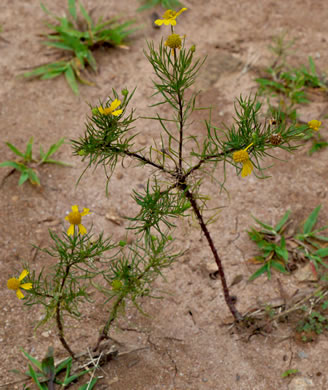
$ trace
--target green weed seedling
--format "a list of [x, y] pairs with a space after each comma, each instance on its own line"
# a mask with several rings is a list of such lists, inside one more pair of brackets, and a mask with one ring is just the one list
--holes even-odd
[[31, 184], [36, 185], [40, 185], [40, 181], [37, 175], [35, 168], [43, 164], [55, 164], [65, 166], [70, 166], [70, 164], [60, 161], [49, 158], [57, 151], [64, 142], [64, 138], [62, 138], [56, 143], [50, 146], [47, 152], [44, 152], [42, 146], [40, 146], [40, 155], [38, 160], [35, 160], [32, 155], [32, 149], [34, 140], [32, 136], [28, 142], [26, 148], [25, 153], [18, 150], [15, 146], [8, 142], [6, 144], [20, 159], [13, 161], [11, 160], [0, 163], [0, 167], [9, 167], [14, 168], [12, 172], [16, 170], [20, 172], [21, 174], [18, 184], [21, 185], [26, 181], [29, 180]]
[[62, 60], [49, 63], [38, 67], [31, 71], [24, 73], [24, 77], [39, 77], [42, 79], [50, 79], [64, 74], [68, 83], [75, 94], [79, 94], [78, 87], [78, 81], [84, 84], [93, 85], [93, 83], [86, 79], [82, 74], [88, 65], [95, 73], [97, 70], [97, 64], [92, 52], [96, 48], [107, 45], [114, 46], [118, 46], [123, 45], [125, 39], [136, 30], [129, 28], [135, 21], [130, 21], [123, 23], [119, 23], [117, 18], [104, 21], [100, 18], [96, 23], [79, 1], [79, 9], [82, 17], [78, 17], [77, 6], [76, 0], [68, 0], [68, 6], [69, 16], [61, 17], [52, 14], [41, 2], [41, 6], [45, 13], [49, 15], [58, 22], [57, 24], [47, 23], [47, 25], [53, 32], [46, 35], [48, 40], [44, 43], [45, 45], [59, 50], [65, 55]]
[[299, 370], [297, 369], [289, 369], [285, 371], [281, 374], [282, 379], [283, 378], [288, 378], [295, 375], [299, 373]]
[[256, 261], [264, 263], [249, 279], [251, 281], [263, 274], [266, 273], [269, 280], [271, 277], [271, 272], [272, 268], [277, 270], [282, 273], [289, 273], [286, 269], [286, 265], [288, 261], [288, 251], [286, 247], [286, 241], [283, 232], [285, 230], [290, 213], [290, 211], [287, 211], [275, 227], [274, 227], [262, 222], [254, 217], [255, 221], [264, 229], [260, 230], [253, 228], [248, 232], [249, 237], [254, 241], [263, 253], [260, 255], [255, 257]]
[[[29, 361], [28, 370], [24, 374], [17, 370], [11, 370], [16, 374], [24, 375], [34, 382], [39, 390], [55, 390], [55, 384], [60, 385], [60, 388], [67, 388], [72, 384], [80, 377], [90, 372], [92, 370], [85, 370], [71, 375], [72, 358], [70, 357], [58, 364], [55, 364], [54, 357], [54, 352], [52, 347], [49, 347], [45, 358], [40, 361], [30, 355], [22, 349], [22, 352]], [[80, 390], [93, 389], [98, 379], [97, 377], [90, 379], [89, 383], [82, 385], [77, 389]], [[28, 384], [24, 384], [23, 390], [29, 390], [30, 388]]]
[[316, 340], [317, 336], [324, 332], [328, 330], [328, 311], [327, 313], [328, 303], [327, 296], [328, 292], [326, 287], [322, 288], [319, 288], [314, 294], [312, 299], [306, 304], [301, 307], [301, 320], [299, 320], [296, 327], [296, 331], [300, 334], [301, 341], [306, 342], [311, 342]]
[[[324, 246], [328, 238], [320, 233], [328, 228], [328, 224], [319, 229], [314, 230], [321, 207], [319, 204], [312, 212], [306, 220], [303, 226], [302, 232], [291, 236], [285, 236], [285, 230], [288, 224], [288, 219], [291, 211], [287, 211], [275, 227], [269, 225], [253, 217], [257, 223], [261, 226], [260, 230], [253, 228], [248, 232], [249, 237], [254, 241], [262, 253], [254, 258], [259, 262], [264, 264], [249, 278], [250, 282], [266, 272], [268, 279], [271, 279], [271, 270], [274, 269], [284, 274], [289, 273], [289, 254], [293, 251], [302, 254], [302, 258], [311, 264], [314, 275], [317, 276], [320, 268], [324, 270], [328, 268], [324, 259], [328, 256], [328, 248]], [[292, 250], [287, 244], [292, 241], [294, 245]]]
[[170, 9], [174, 10], [180, 7], [182, 7], [182, 4], [177, 0], [139, 0], [144, 4], [140, 7], [139, 7], [137, 11], [142, 11], [158, 6], [162, 6], [162, 8], [166, 9]]

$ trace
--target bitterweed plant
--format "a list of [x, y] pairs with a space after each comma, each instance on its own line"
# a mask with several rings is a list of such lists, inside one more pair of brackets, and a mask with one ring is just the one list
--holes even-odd
[[68, 83], [75, 94], [78, 94], [78, 81], [84, 84], [93, 85], [91, 81], [87, 80], [83, 74], [87, 66], [90, 66], [93, 71], [97, 72], [97, 64], [92, 52], [96, 48], [107, 45], [114, 46], [123, 46], [125, 40], [135, 29], [129, 28], [135, 21], [129, 21], [121, 23], [115, 18], [103, 21], [101, 17], [96, 23], [80, 2], [79, 3], [81, 18], [78, 15], [76, 4], [76, 0], [68, 0], [68, 5], [69, 15], [64, 17], [60, 17], [53, 14], [41, 3], [42, 8], [45, 13], [49, 15], [59, 23], [57, 24], [47, 23], [47, 25], [53, 32], [45, 35], [48, 40], [43, 44], [56, 49], [65, 54], [61, 60], [52, 62], [38, 67], [31, 71], [24, 73], [25, 78], [38, 77], [42, 79], [50, 79], [58, 76], [64, 74]]
[[[131, 222], [130, 229], [134, 229], [137, 235], [144, 237], [146, 241], [155, 234], [167, 238], [167, 229], [174, 229], [174, 219], [194, 214], [205, 237], [218, 268], [217, 272], [221, 280], [225, 301], [235, 320], [239, 321], [244, 318], [238, 311], [230, 294], [222, 261], [209, 228], [208, 224], [212, 216], [207, 219], [204, 215], [207, 197], [200, 192], [205, 176], [217, 180], [214, 175], [219, 164], [223, 165], [224, 173], [219, 187], [224, 186], [227, 173], [226, 166], [231, 163], [236, 169], [236, 173], [244, 178], [253, 172], [257, 177], [264, 178], [261, 160], [271, 153], [272, 149], [279, 148], [289, 152], [294, 151], [305, 133], [310, 130], [309, 125], [297, 126], [293, 124], [279, 123], [275, 125], [259, 122], [259, 115], [261, 104], [251, 97], [240, 97], [235, 104], [235, 123], [229, 127], [222, 129], [213, 125], [210, 120], [205, 121], [207, 132], [201, 139], [198, 128], [190, 132], [189, 128], [191, 124], [190, 116], [196, 109], [196, 93], [189, 91], [204, 60], [195, 59], [195, 45], [188, 46], [185, 41], [185, 37], [175, 32], [177, 18], [186, 8], [177, 12], [168, 9], [161, 19], [154, 21], [158, 25], [170, 26], [171, 33], [156, 48], [152, 42], [148, 42], [148, 48], [145, 52], [146, 57], [152, 66], [156, 76], [154, 81], [155, 95], [161, 98], [152, 107], [168, 104], [172, 113], [170, 118], [163, 117], [159, 112], [147, 119], [158, 121], [162, 129], [160, 144], [156, 144], [148, 149], [137, 149], [134, 144], [136, 133], [132, 131], [132, 125], [137, 120], [134, 116], [135, 110], [127, 110], [134, 92], [122, 91], [122, 98], [113, 88], [113, 94], [108, 100], [93, 108], [86, 124], [86, 132], [77, 140], [72, 140], [74, 153], [88, 161], [87, 168], [103, 165], [108, 179], [107, 186], [117, 163], [131, 159], [143, 166], [149, 166], [152, 170], [143, 191], [133, 190], [133, 198], [141, 209], [137, 215], [129, 218]], [[116, 287], [112, 286], [113, 294]]]
[[12, 169], [7, 176], [8, 176], [16, 170], [21, 173], [21, 175], [18, 184], [21, 185], [26, 181], [29, 180], [31, 184], [36, 185], [40, 185], [40, 181], [37, 172], [37, 167], [43, 164], [49, 163], [50, 164], [55, 164], [65, 166], [71, 166], [70, 164], [57, 160], [50, 158], [60, 147], [64, 142], [64, 138], [62, 138], [56, 143], [51, 145], [45, 153], [41, 145], [39, 152], [40, 154], [39, 159], [34, 159], [32, 154], [32, 150], [34, 139], [32, 136], [28, 141], [25, 152], [20, 151], [20, 150], [10, 143], [6, 141], [6, 144], [11, 150], [14, 153], [19, 157], [19, 159], [7, 161], [0, 163], [0, 167], [11, 167]]

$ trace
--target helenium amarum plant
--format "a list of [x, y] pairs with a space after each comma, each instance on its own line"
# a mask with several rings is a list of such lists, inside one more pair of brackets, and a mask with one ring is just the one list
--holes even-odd
[[[215, 170], [219, 164], [223, 164], [224, 172], [221, 187], [225, 184], [227, 163], [233, 165], [238, 175], [245, 177], [253, 173], [258, 177], [264, 178], [262, 160], [276, 148], [291, 152], [298, 148], [298, 143], [310, 129], [310, 125], [297, 126], [280, 122], [275, 125], [259, 122], [261, 104], [251, 97], [237, 99], [235, 106], [236, 115], [234, 124], [223, 129], [213, 125], [210, 120], [204, 122], [208, 133], [202, 139], [197, 135], [198, 131], [193, 131], [191, 136], [186, 134], [186, 130], [190, 125], [189, 117], [196, 108], [196, 93], [187, 92], [191, 87], [204, 60], [195, 59], [195, 46], [187, 46], [184, 37], [174, 31], [178, 18], [186, 8], [179, 11], [167, 10], [161, 19], [155, 20], [156, 25], [170, 26], [170, 34], [156, 47], [149, 41], [145, 55], [153, 68], [156, 78], [153, 82], [155, 90], [154, 96], [159, 97], [159, 101], [151, 106], [168, 105], [172, 112], [171, 118], [165, 118], [158, 112], [148, 120], [157, 120], [162, 128], [160, 143], [150, 147], [148, 151], [144, 149], [139, 150], [134, 147], [134, 135], [131, 124], [136, 122], [135, 109], [127, 110], [134, 91], [121, 90], [122, 98], [113, 88], [113, 94], [107, 101], [92, 109], [86, 125], [86, 132], [77, 140], [72, 140], [74, 153], [88, 161], [88, 167], [103, 165], [108, 179], [107, 186], [117, 163], [130, 158], [141, 165], [153, 168], [143, 191], [133, 190], [133, 198], [140, 208], [137, 215], [129, 218], [131, 227], [137, 235], [148, 241], [154, 233], [167, 238], [167, 231], [175, 227], [174, 219], [194, 214], [205, 237], [217, 266], [222, 285], [225, 301], [235, 320], [240, 321], [243, 317], [236, 308], [228, 287], [222, 261], [208, 226], [211, 216], [207, 221], [204, 215], [207, 199], [200, 191], [203, 182], [206, 177], [212, 178]], [[115, 112], [113, 106], [120, 109], [119, 113]], [[115, 293], [116, 284], [111, 287]]]

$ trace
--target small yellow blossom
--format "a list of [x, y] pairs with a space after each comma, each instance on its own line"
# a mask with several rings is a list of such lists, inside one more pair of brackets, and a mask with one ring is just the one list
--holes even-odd
[[82, 216], [88, 215], [89, 213], [89, 209], [85, 208], [84, 207], [83, 212], [80, 213], [77, 205], [73, 205], [72, 207], [72, 211], [65, 218], [71, 224], [67, 231], [67, 235], [74, 235], [75, 229], [75, 225], [77, 225], [79, 229], [79, 233], [82, 235], [86, 234], [87, 232], [86, 228], [81, 224]]
[[117, 110], [115, 109], [121, 105], [121, 101], [117, 99], [116, 99], [111, 103], [110, 107], [103, 108], [102, 106], [98, 107], [98, 110], [100, 114], [105, 115], [112, 115], [116, 116], [120, 115], [123, 111], [122, 109]]
[[171, 34], [167, 39], [164, 44], [165, 44], [165, 46], [169, 47], [172, 49], [181, 49], [182, 43], [182, 41], [179, 35], [177, 34]]
[[247, 176], [251, 173], [253, 169], [253, 165], [249, 157], [249, 155], [247, 151], [253, 144], [252, 142], [248, 147], [242, 150], [237, 151], [233, 153], [233, 160], [237, 163], [242, 163], [242, 167], [241, 176], [243, 177]]
[[21, 288], [27, 290], [32, 289], [32, 283], [21, 283], [22, 280], [27, 276], [29, 272], [27, 270], [23, 270], [21, 274], [18, 279], [16, 278], [11, 278], [7, 281], [7, 285], [8, 289], [10, 289], [16, 291], [16, 294], [19, 299], [25, 298], [24, 297], [24, 296], [20, 289]]
[[308, 126], [312, 129], [316, 131], [318, 131], [322, 123], [321, 121], [316, 120], [312, 120], [308, 122]]
[[182, 8], [180, 11], [176, 12], [172, 10], [167, 10], [163, 15], [163, 19], [157, 19], [154, 23], [159, 26], [160, 26], [163, 24], [168, 26], [169, 25], [175, 26], [176, 24], [176, 18], [183, 12], [187, 10], [187, 8]]

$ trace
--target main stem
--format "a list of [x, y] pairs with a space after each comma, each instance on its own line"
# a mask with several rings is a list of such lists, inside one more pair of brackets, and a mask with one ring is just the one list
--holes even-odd
[[212, 252], [214, 258], [218, 267], [218, 271], [219, 273], [224, 295], [224, 299], [232, 314], [236, 321], [241, 321], [243, 318], [236, 308], [229, 293], [229, 289], [227, 284], [222, 262], [219, 256], [211, 236], [198, 206], [197, 202], [192, 193], [188, 190], [186, 190], [185, 193], [188, 200], [189, 200], [196, 215], [201, 228], [206, 238]]
[[102, 341], [108, 338], [108, 332], [110, 327], [112, 323], [116, 318], [117, 316], [117, 312], [124, 298], [124, 295], [121, 295], [116, 301], [112, 309], [109, 317], [104, 327], [103, 328], [101, 333], [98, 338], [96, 345], [93, 350], [95, 352], [97, 351], [101, 342]]
[[[187, 176], [193, 172], [192, 168], [187, 174], [183, 175], [182, 171], [183, 156], [182, 158], [183, 142], [184, 116], [183, 107], [183, 93], [179, 90], [177, 91], [178, 105], [179, 133], [179, 154], [178, 152], [179, 163], [177, 179], [177, 186], [184, 191], [188, 200], [189, 200], [196, 215], [201, 228], [207, 240], [217, 265], [223, 289], [224, 297], [226, 303], [236, 321], [241, 321], [243, 317], [238, 311], [235, 306], [229, 293], [229, 289], [226, 280], [222, 262], [217, 252], [216, 248], [202, 216], [196, 200], [193, 195], [188, 189], [186, 181]], [[174, 60], [175, 60], [173, 72], [177, 74], [177, 58], [176, 49], [174, 49]], [[205, 160], [201, 160], [195, 168], [197, 170]], [[172, 34], [174, 32], [173, 27], [171, 27]]]

